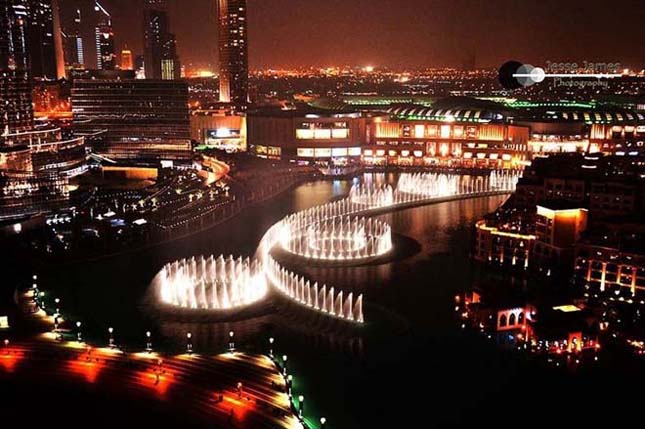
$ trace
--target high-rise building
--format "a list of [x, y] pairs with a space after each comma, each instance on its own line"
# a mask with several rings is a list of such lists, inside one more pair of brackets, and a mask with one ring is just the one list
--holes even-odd
[[166, 9], [164, 0], [146, 0], [144, 12], [144, 45], [145, 67], [146, 77], [150, 79], [161, 79], [168, 80], [179, 79], [181, 76], [181, 66], [176, 48], [176, 39], [174, 34], [170, 32], [169, 18]]
[[242, 108], [248, 103], [248, 57], [247, 34], [247, 19], [246, 0], [218, 0], [218, 11], [219, 59], [220, 101], [226, 103], [232, 103]]
[[33, 125], [33, 110], [31, 92], [31, 82], [29, 70], [29, 56], [27, 36], [28, 19], [28, 8], [25, 0], [0, 0], [0, 146], [10, 142], [7, 137], [12, 134], [21, 132], [30, 129]]
[[121, 52], [121, 70], [133, 70], [134, 68], [133, 52], [129, 49], [123, 49]]
[[104, 8], [98, 0], [95, 3], [95, 10], [99, 15], [98, 23], [95, 29], [95, 36], [97, 60], [97, 69], [104, 70], [116, 70], [116, 57], [114, 41], [114, 33], [112, 25], [111, 16], [108, 11]]
[[76, 9], [72, 21], [62, 30], [65, 59], [65, 65], [66, 69], [83, 69], [85, 66], [85, 58], [83, 40], [81, 33], [82, 14], [80, 9]]
[[93, 136], [101, 133], [101, 138], [92, 142], [92, 151], [112, 159], [133, 161], [188, 160], [191, 156], [190, 128], [188, 104], [188, 86], [186, 82], [146, 79], [142, 80], [134, 79], [134, 72], [88, 72], [81, 78], [75, 78], [72, 90], [72, 101], [75, 129], [80, 135]]
[[29, 3], [25, 0], [0, 0], [0, 219], [14, 219], [46, 211], [67, 204], [69, 197], [69, 177], [82, 173], [85, 169], [85, 146], [83, 137], [63, 140], [63, 134], [60, 128], [49, 126], [34, 127], [30, 71], [29, 66], [28, 17]]
[[28, 23], [28, 46], [30, 54], [32, 76], [36, 78], [51, 79], [57, 79], [57, 73], [54, 21], [53, 10], [51, 0], [28, 0], [27, 4], [29, 16]]

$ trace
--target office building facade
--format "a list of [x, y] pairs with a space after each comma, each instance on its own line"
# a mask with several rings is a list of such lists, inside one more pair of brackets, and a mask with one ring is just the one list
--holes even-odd
[[88, 136], [100, 136], [93, 145], [92, 151], [112, 159], [133, 161], [184, 160], [191, 157], [190, 126], [188, 106], [188, 88], [186, 83], [180, 81], [141, 79], [134, 79], [134, 73], [127, 79], [111, 77], [75, 79], [72, 90], [72, 100], [75, 131], [81, 135]]

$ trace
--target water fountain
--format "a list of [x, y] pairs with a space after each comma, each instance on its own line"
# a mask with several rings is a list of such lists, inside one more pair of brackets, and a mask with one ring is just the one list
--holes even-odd
[[271, 285], [288, 298], [313, 311], [356, 323], [363, 323], [363, 295], [354, 298], [354, 293], [345, 293], [327, 285], [319, 286], [302, 276], [283, 267], [271, 255], [277, 245], [290, 252], [306, 258], [353, 261], [385, 254], [392, 249], [391, 227], [380, 220], [358, 217], [383, 209], [408, 206], [453, 198], [482, 196], [513, 192], [521, 175], [519, 171], [496, 171], [487, 176], [466, 176], [430, 173], [401, 174], [396, 191], [389, 185], [365, 186], [353, 186], [348, 197], [290, 215], [275, 224], [265, 233], [258, 246], [255, 259], [215, 256], [184, 259], [167, 264], [152, 281], [163, 303], [189, 309], [224, 310], [252, 304], [262, 299]]
[[347, 216], [339, 216], [321, 220], [307, 225], [297, 213], [295, 218], [290, 218], [288, 222], [289, 227], [283, 235], [281, 242], [282, 248], [292, 253], [309, 259], [330, 260], [354, 260], [372, 258], [383, 255], [392, 250], [392, 238], [391, 227], [386, 223], [372, 218], [354, 218]]
[[271, 257], [270, 258], [266, 270], [268, 278], [273, 285], [284, 294], [300, 304], [329, 315], [342, 319], [358, 323], [364, 323], [363, 310], [363, 298], [361, 294], [354, 300], [353, 293], [349, 293], [345, 299], [343, 291], [335, 291], [334, 287], [328, 288], [326, 284], [321, 287], [316, 283], [312, 284], [302, 276], [294, 273], [280, 266], [280, 264]]
[[362, 208], [382, 207], [386, 207], [394, 204], [395, 202], [394, 189], [389, 185], [376, 186], [372, 185], [363, 185], [359, 184], [352, 187], [349, 196], [349, 200], [353, 203], [364, 207]]
[[267, 294], [267, 285], [261, 264], [256, 260], [220, 256], [216, 258], [212, 255], [208, 258], [200, 257], [180, 260], [167, 264], [162, 268], [153, 281], [153, 285], [157, 290], [162, 303], [188, 309], [217, 310], [228, 310], [249, 305], [261, 300]]

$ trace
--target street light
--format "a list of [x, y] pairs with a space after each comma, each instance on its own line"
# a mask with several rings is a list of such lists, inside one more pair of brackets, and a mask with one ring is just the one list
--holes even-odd
[[321, 417], [320, 420], [320, 429], [325, 429], [326, 422], [326, 418], [325, 417]]
[[290, 374], [287, 378], [288, 395], [290, 399], [292, 396], [292, 388], [293, 376], [291, 375]]
[[298, 399], [299, 401], [299, 417], [301, 418], [303, 417], [304, 407], [304, 397], [303, 395], [299, 395]]
[[269, 338], [270, 347], [269, 354], [272, 359], [273, 357], [273, 350], [274, 338], [272, 337]]
[[283, 358], [283, 376], [287, 377], [287, 355], [283, 355], [282, 360]]
[[5, 353], [8, 354], [9, 340], [7, 339], [5, 339], [4, 342]]
[[188, 354], [192, 354], [193, 350], [192, 337], [192, 333], [188, 332], [187, 335], [187, 352]]
[[79, 321], [76, 322], [77, 330], [77, 340], [80, 344], [82, 342], [82, 338], [81, 327], [82, 323]]
[[230, 352], [234, 351], [235, 347], [234, 338], [234, 331], [230, 331], [229, 334], [229, 350]]
[[109, 339], [108, 344], [109, 348], [114, 349], [115, 347], [114, 337], [113, 333], [114, 331], [113, 327], [109, 327], [108, 330], [109, 335]]
[[150, 353], [153, 351], [151, 337], [151, 333], [152, 332], [148, 331], [146, 333], [146, 350], [149, 354]]

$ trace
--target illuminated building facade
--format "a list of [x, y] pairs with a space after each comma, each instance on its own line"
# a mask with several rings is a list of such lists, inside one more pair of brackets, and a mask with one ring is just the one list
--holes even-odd
[[599, 107], [593, 104], [569, 103], [539, 103], [534, 107], [525, 111], [519, 110], [517, 123], [529, 126], [531, 130], [530, 148], [532, 156], [545, 156], [553, 154], [578, 152], [585, 154], [602, 153], [608, 155], [631, 156], [642, 156], [645, 152], [642, 141], [645, 137], [645, 115], [640, 111], [622, 108], [606, 107]]
[[543, 202], [537, 206], [537, 215], [535, 225], [537, 239], [533, 247], [533, 256], [540, 270], [548, 273], [558, 267], [572, 267], [575, 246], [582, 234], [587, 229], [588, 215], [588, 209], [579, 208], [564, 201]]
[[157, 79], [172, 80], [181, 78], [181, 64], [178, 57], [176, 47], [176, 39], [174, 34], [170, 32], [170, 27], [169, 20], [164, 0], [146, 0], [144, 12], [144, 42], [145, 74], [148, 79]]
[[368, 146], [363, 148], [362, 157], [364, 164], [372, 166], [441, 166], [477, 168], [511, 169], [522, 168], [529, 160], [528, 150], [529, 128], [506, 123], [503, 116], [498, 113], [474, 108], [469, 110], [450, 110], [415, 107], [399, 107], [388, 109], [390, 119], [375, 121], [368, 139]]
[[134, 63], [133, 54], [131, 50], [129, 49], [123, 49], [121, 52], [121, 64], [120, 69], [123, 70], [134, 70]]
[[[607, 296], [612, 300], [625, 301], [629, 303], [637, 302], [643, 304], [645, 300], [645, 256], [642, 245], [629, 249], [623, 248], [622, 240], [609, 240], [609, 237], [605, 236], [598, 240], [587, 240], [580, 243], [576, 248], [575, 271], [575, 279], [577, 284], [582, 287], [586, 295], [594, 297]], [[642, 235], [638, 238], [643, 239]]]
[[645, 114], [633, 112], [628, 116], [620, 116], [626, 119], [623, 121], [617, 121], [611, 124], [595, 124], [592, 126], [590, 139], [593, 145], [597, 147], [599, 152], [618, 156], [633, 157], [645, 157]]
[[248, 114], [248, 149], [257, 156], [262, 158], [296, 160], [303, 163], [327, 165], [345, 165], [359, 163], [361, 159], [361, 149], [367, 137], [369, 125], [374, 118], [366, 117], [359, 113], [335, 112], [316, 110], [294, 110], [265, 109]]
[[191, 139], [198, 142], [206, 148], [214, 148], [231, 152], [243, 152], [247, 150], [247, 120], [245, 116], [237, 115], [232, 115], [224, 111], [195, 111], [191, 113], [190, 121], [191, 129]]
[[2, 220], [18, 218], [47, 211], [67, 203], [69, 198], [69, 178], [85, 171], [85, 147], [83, 138], [64, 140], [60, 129], [47, 126], [34, 127], [29, 62], [29, 48], [27, 40], [27, 3], [19, 0], [1, 0], [0, 6], [0, 124], [0, 216]]
[[185, 82], [144, 79], [134, 79], [134, 75], [131, 71], [129, 78], [113, 77], [93, 78], [89, 75], [85, 78], [75, 79], [72, 89], [72, 101], [75, 129], [77, 133], [88, 136], [102, 133], [102, 140], [93, 145], [93, 151], [109, 158], [136, 161], [180, 160], [189, 159], [191, 155], [190, 128], [188, 105], [188, 88]]
[[231, 103], [243, 109], [249, 101], [248, 68], [247, 19], [246, 0], [217, 0], [219, 46], [219, 62], [220, 102]]
[[537, 237], [524, 231], [521, 232], [507, 225], [489, 225], [485, 219], [476, 223], [476, 239], [475, 244], [474, 259], [480, 262], [503, 266], [514, 267], [525, 269], [529, 267], [533, 246]]
[[33, 109], [31, 97], [31, 85], [29, 69], [29, 59], [27, 35], [28, 17], [28, 12], [26, 4], [23, 0], [1, 0], [0, 5], [0, 109], [0, 138], [3, 144], [7, 144], [7, 134], [29, 130], [33, 125]]
[[95, 3], [95, 10], [99, 15], [99, 20], [95, 30], [95, 37], [97, 61], [97, 68], [101, 70], [116, 70], [116, 54], [114, 42], [114, 33], [112, 25], [111, 16], [107, 10], [97, 1]]

